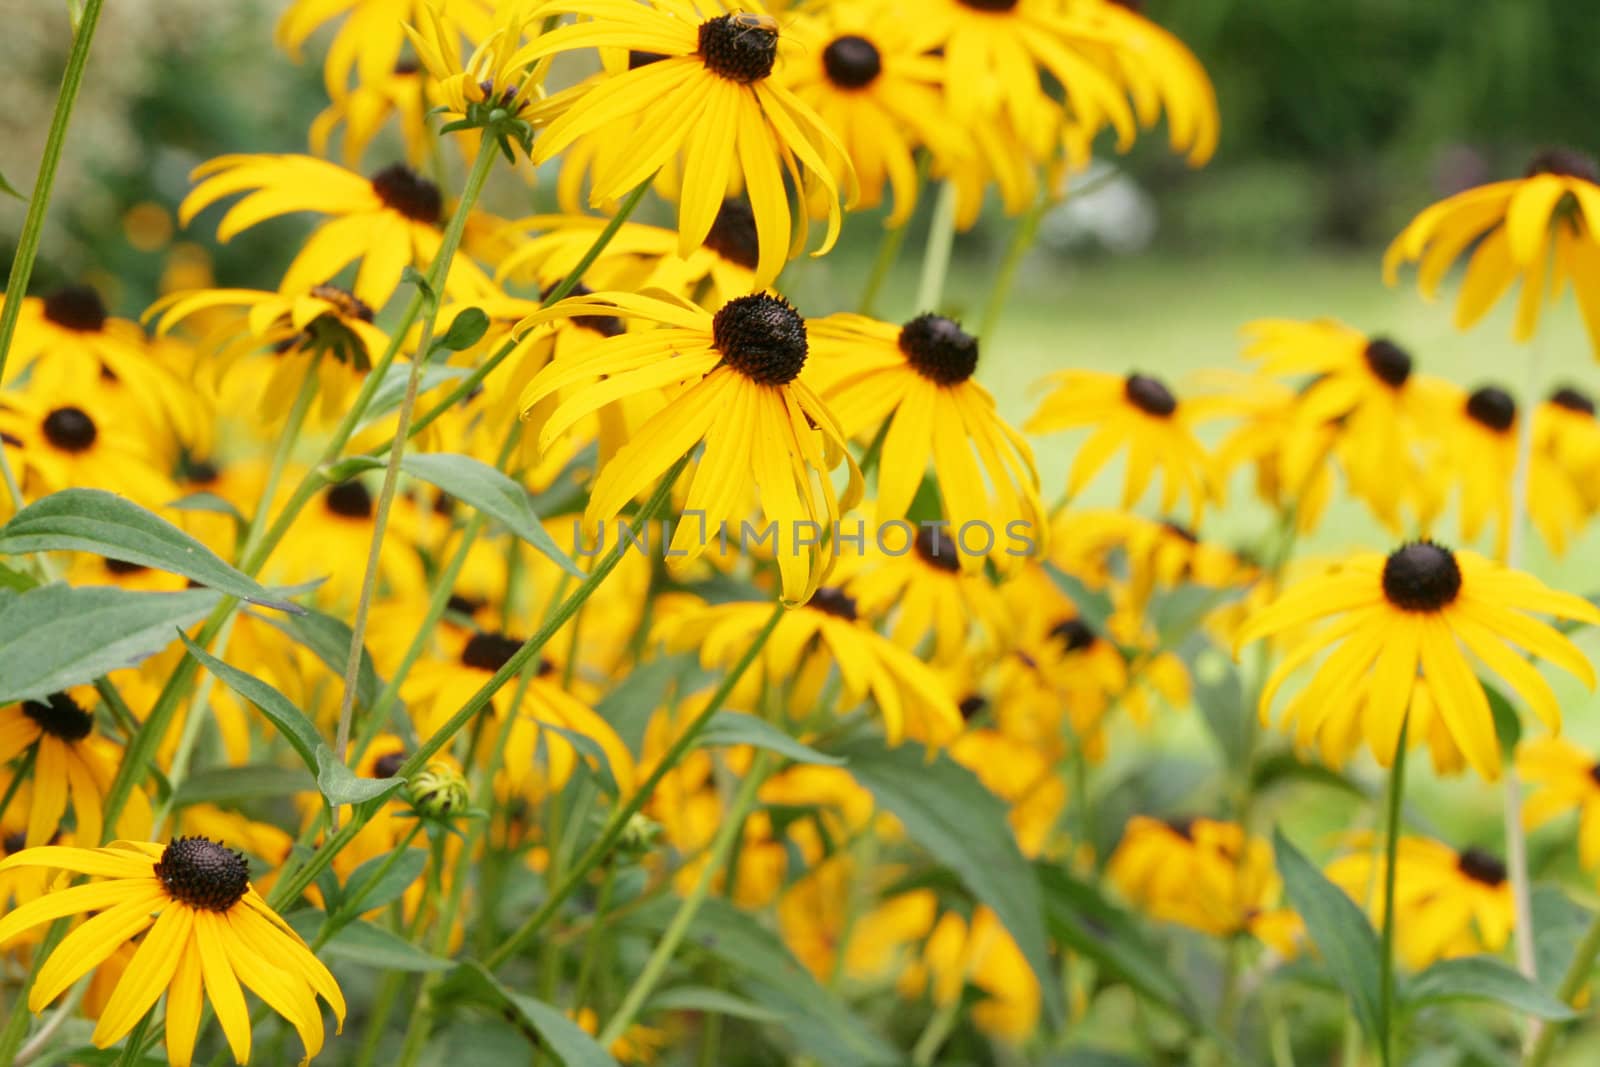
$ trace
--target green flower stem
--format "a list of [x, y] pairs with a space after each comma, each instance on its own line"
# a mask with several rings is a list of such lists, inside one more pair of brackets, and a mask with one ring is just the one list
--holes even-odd
[[1386, 813], [1385, 862], [1383, 884], [1383, 922], [1380, 967], [1379, 1037], [1381, 1062], [1387, 1067], [1392, 1067], [1396, 1063], [1397, 1007], [1395, 995], [1395, 942], [1396, 920], [1394, 908], [1398, 846], [1400, 832], [1408, 742], [1409, 717], [1402, 724], [1390, 776]]
[[[905, 221], [895, 227], [885, 229], [870, 273], [863, 287], [862, 294], [857, 310], [860, 315], [872, 315], [883, 286], [893, 269], [908, 234], [911, 220], [909, 214]], [[919, 196], [927, 181], [931, 166], [931, 157], [926, 153], [922, 153], [919, 158], [914, 192]]]
[[595, 866], [609, 854], [631, 818], [643, 807], [660, 782], [691, 748], [708, 722], [724, 705], [741, 679], [759, 655], [786, 611], [781, 603], [776, 603], [770, 617], [744, 654], [725, 677], [704, 708], [667, 750], [652, 772], [625, 802], [615, 806], [596, 839], [552, 889], [536, 911], [484, 961], [490, 969], [498, 968], [534, 938]]
[[[615, 544], [589, 575], [534, 636], [524, 643], [434, 735], [420, 745], [396, 772], [399, 777], [410, 778], [450, 742], [459, 730], [483, 711], [496, 693], [542, 651], [548, 642], [615, 569], [628, 549], [625, 542]], [[350, 822], [341, 827], [291, 876], [281, 876], [268, 901], [277, 908], [297, 898], [383, 804], [383, 800], [358, 805]], [[688, 462], [687, 455], [673, 465], [639, 515], [639, 522], [651, 521], [667, 504], [671, 489]]]
[[648, 997], [656, 988], [709, 893], [712, 881], [723, 869], [741, 835], [746, 816], [754, 809], [759, 788], [767, 776], [771, 754], [763, 750], [757, 752], [712, 843], [710, 852], [689, 895], [684, 898], [642, 970], [628, 990], [621, 1004], [596, 1039], [602, 1047], [608, 1047], [625, 1033], [638, 1016]]
[[[466, 377], [461, 379], [439, 402], [417, 417], [412, 423], [407, 432], [408, 439], [416, 436], [451, 409], [454, 405], [477, 389], [485, 379], [507, 359], [517, 346], [517, 339], [513, 337], [507, 339], [493, 354]], [[396, 436], [392, 435], [386, 440], [368, 449], [364, 454], [374, 458], [380, 458], [388, 454], [396, 445]]]
[[986, 304], [978, 335], [980, 353], [988, 348], [1014, 285], [1021, 266], [1035, 242], [1040, 225], [1045, 215], [1058, 202], [1054, 197], [1045, 196], [1040, 198], [1021, 215], [1017, 222]]
[[144, 1046], [150, 1031], [155, 1010], [151, 1009], [138, 1022], [127, 1036], [122, 1050], [116, 1061], [117, 1067], [132, 1067], [140, 1062]]
[[915, 314], [936, 313], [940, 310], [954, 242], [957, 187], [953, 181], [947, 180], [940, 187], [928, 235], [914, 311]]
[[24, 222], [6, 284], [7, 298], [0, 312], [0, 378], [4, 377], [6, 363], [38, 251], [55, 179], [73, 109], [81, 87], [103, 0], [86, 0], [73, 28], [73, 39]]
[[[427, 277], [426, 313], [423, 317], [419, 342], [411, 361], [405, 393], [397, 416], [395, 444], [390, 450], [375, 510], [368, 556], [353, 622], [333, 749], [335, 758], [347, 763], [350, 733], [365, 637], [372, 601], [376, 591], [382, 551], [420, 384], [422, 369], [427, 363], [439, 310], [440, 294], [465, 231], [466, 222], [480, 196], [495, 161], [492, 133], [486, 129], [476, 159]], [[330, 812], [331, 825], [337, 830], [340, 807], [333, 805]]]
[[[167, 773], [169, 792], [154, 814], [151, 826], [151, 840], [160, 840], [177, 804], [177, 792], [187, 777], [194, 749], [207, 718], [206, 712], [215, 683], [215, 677], [207, 673], [197, 686]], [[225, 656], [237, 615], [230, 615], [217, 638], [214, 654], [220, 659]]]
[[69, 916], [56, 920], [49, 926], [34, 954], [28, 975], [16, 990], [16, 1000], [0, 1034], [0, 1064], [12, 1064], [27, 1032], [32, 1015], [27, 1006], [28, 997], [39, 970], [67, 933], [72, 920]]
[[958, 995], [932, 1016], [913, 1047], [910, 1062], [916, 1067], [932, 1067], [938, 1052], [953, 1030], [961, 1014], [962, 998]]
[[320, 351], [313, 358], [287, 417], [284, 429], [278, 440], [264, 485], [237, 555], [242, 559], [251, 555], [262, 537], [273, 500], [277, 494], [279, 484], [302, 434], [305, 422], [318, 391], [320, 383], [319, 373], [323, 355]]
[[370, 892], [399, 860], [405, 856], [413, 842], [423, 828], [421, 819], [414, 821], [406, 836], [390, 850], [371, 877], [366, 879], [359, 891], [343, 901], [337, 909], [326, 916], [310, 946], [314, 952], [322, 947], [346, 925], [360, 915], [362, 902]]
[[[1565, 1003], [1572, 1004], [1587, 985], [1600, 953], [1600, 912], [1591, 921], [1557, 990], [1558, 997]], [[1549, 1060], [1561, 1031], [1561, 1023], [1545, 1023], [1530, 1044], [1523, 1067], [1543, 1067]]]

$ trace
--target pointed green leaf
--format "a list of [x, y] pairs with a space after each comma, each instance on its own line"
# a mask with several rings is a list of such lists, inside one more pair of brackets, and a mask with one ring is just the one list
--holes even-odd
[[316, 789], [314, 780], [302, 769], [266, 764], [208, 768], [186, 778], [179, 787], [176, 802], [179, 807], [201, 803], [233, 802], [291, 795]]
[[457, 314], [444, 335], [434, 341], [429, 354], [430, 359], [441, 351], [459, 352], [470, 348], [481, 340], [490, 326], [489, 316], [481, 309], [476, 307], [470, 307]]
[[354, 805], [383, 797], [393, 792], [405, 784], [405, 779], [397, 776], [379, 779], [360, 777], [326, 747], [319, 742], [315, 750], [318, 788], [332, 805]]
[[[3, 174], [0, 174], [0, 193], [13, 197], [24, 202], [28, 201], [29, 197], [15, 188]], [[74, 19], [74, 27], [77, 23]]]
[[1438, 961], [1408, 982], [1401, 994], [1403, 1006], [1413, 1009], [1429, 1003], [1457, 1000], [1491, 1000], [1521, 1013], [1545, 1020], [1566, 1020], [1576, 1017], [1576, 1013], [1566, 1004], [1498, 959], [1482, 955]]
[[794, 739], [760, 718], [742, 712], [722, 711], [714, 715], [703, 729], [697, 740], [697, 745], [704, 747], [746, 745], [768, 750], [799, 763], [838, 766], [846, 764], [845, 758], [821, 752]]
[[1379, 996], [1380, 954], [1378, 939], [1365, 914], [1278, 830], [1274, 836], [1274, 848], [1287, 895], [1335, 979], [1350, 999], [1360, 1023], [1369, 1036], [1378, 1037], [1384, 1009]]
[[651, 1012], [688, 1011], [710, 1014], [717, 1014], [764, 1024], [782, 1024], [786, 1018], [782, 1013], [764, 1008], [736, 995], [715, 988], [698, 986], [681, 986], [657, 993], [649, 1002], [646, 1010]]
[[490, 465], [468, 456], [443, 453], [417, 453], [404, 456], [401, 466], [405, 472], [439, 488], [502, 524], [575, 577], [588, 577], [555, 543], [534, 512], [528, 492], [522, 485]]
[[399, 898], [422, 876], [428, 861], [428, 851], [423, 848], [406, 848], [399, 858], [380, 874], [380, 869], [391, 860], [388, 853], [373, 857], [362, 864], [351, 874], [344, 888], [344, 899], [348, 901], [359, 900], [359, 907], [362, 913], [384, 906]]
[[497, 1007], [511, 1008], [528, 1027], [538, 1034], [549, 1052], [554, 1054], [566, 1067], [618, 1067], [617, 1061], [586, 1032], [558, 1009], [535, 998], [514, 992], [496, 979], [480, 962], [470, 961], [457, 969], [447, 980], [449, 987], [463, 995], [493, 1003]]
[[211, 655], [183, 634], [182, 641], [196, 660], [238, 695], [252, 704], [275, 726], [279, 733], [294, 749], [308, 769], [320, 778], [317, 751], [324, 747], [320, 736], [310, 719], [285, 696], [267, 683]]
[[[347, 665], [352, 632], [348, 623], [316, 610], [309, 610], [302, 614], [290, 616], [262, 616], [263, 619], [306, 647], [336, 676], [342, 677]], [[384, 684], [376, 671], [369, 651], [363, 647], [357, 682], [356, 702], [359, 707], [371, 708]]]

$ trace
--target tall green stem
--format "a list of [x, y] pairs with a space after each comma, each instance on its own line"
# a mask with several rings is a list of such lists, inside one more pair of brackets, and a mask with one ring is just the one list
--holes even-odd
[[930, 225], [916, 300], [915, 314], [938, 313], [942, 301], [954, 242], [957, 188], [953, 181], [947, 180], [941, 185]]
[[88, 57], [104, 0], [86, 0], [76, 23], [73, 40], [33, 189], [6, 285], [7, 298], [0, 312], [0, 379], [4, 378], [5, 367], [36, 258], [58, 167], [73, 109], [81, 87]]
[[1396, 931], [1395, 902], [1396, 872], [1408, 744], [1409, 718], [1402, 725], [1391, 771], [1387, 802], [1383, 896], [1382, 953], [1380, 963], [1380, 1053], [1384, 1067], [1393, 1067], [1395, 1060], [1397, 1009], [1395, 994], [1395, 935]]

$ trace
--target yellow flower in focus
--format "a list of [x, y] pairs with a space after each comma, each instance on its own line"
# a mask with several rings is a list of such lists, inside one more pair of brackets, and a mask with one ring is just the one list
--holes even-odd
[[0, 919], [0, 944], [31, 928], [64, 916], [97, 912], [62, 940], [38, 972], [27, 1003], [35, 1014], [137, 935], [144, 934], [102, 1010], [91, 1039], [96, 1048], [106, 1048], [120, 1040], [166, 995], [165, 1029], [168, 1060], [177, 1067], [190, 1065], [206, 1001], [214, 1009], [234, 1058], [242, 1064], [250, 1058], [252, 1025], [241, 987], [248, 988], [294, 1026], [310, 1059], [322, 1049], [325, 1030], [317, 997], [328, 1002], [341, 1026], [347, 1009], [338, 984], [301, 939], [252, 888], [244, 856], [203, 838], [179, 838], [166, 845], [117, 841], [107, 848], [42, 847], [25, 850], [0, 861], [0, 872], [21, 867], [43, 867], [101, 879], [57, 891], [18, 907]]
[[1472, 248], [1456, 309], [1455, 325], [1462, 330], [1473, 327], [1514, 284], [1521, 284], [1514, 325], [1515, 339], [1526, 342], [1534, 336], [1545, 301], [1556, 302], [1570, 282], [1596, 354], [1600, 357], [1600, 170], [1592, 159], [1567, 149], [1544, 151], [1532, 161], [1524, 178], [1491, 183], [1455, 195], [1425, 209], [1396, 237], [1384, 255], [1384, 278], [1393, 285], [1402, 263], [1419, 263], [1418, 283], [1424, 296], [1432, 300], [1451, 265]]
[[[1475, 846], [1459, 852], [1441, 842], [1415, 835], [1399, 839], [1395, 873], [1395, 915], [1396, 947], [1400, 959], [1408, 969], [1419, 970], [1440, 959], [1499, 952], [1507, 946], [1514, 924], [1514, 904], [1506, 867], [1497, 856]], [[1326, 869], [1327, 878], [1370, 912], [1375, 927], [1383, 925], [1383, 893], [1374, 889], [1385, 885], [1386, 859], [1381, 840], [1371, 833], [1352, 834], [1353, 852], [1334, 860]]]
[[[840, 186], [827, 162], [828, 153], [848, 159], [834, 132], [772, 74], [779, 61], [780, 31], [776, 18], [757, 12], [703, 16], [712, 3], [675, 3], [665, 7], [629, 3], [564, 0], [540, 6], [540, 14], [567, 12], [592, 17], [544, 34], [516, 54], [515, 62], [524, 64], [562, 52], [591, 46], [623, 46], [665, 57], [602, 79], [573, 100], [553, 98], [551, 106], [566, 107], [537, 140], [532, 158], [537, 165], [552, 159], [579, 139], [630, 120], [637, 130], [613, 151], [593, 157], [591, 202], [598, 205], [621, 197], [678, 158], [683, 166], [678, 216], [679, 254], [685, 256], [702, 244], [724, 199], [742, 185], [753, 209], [759, 244], [755, 287], [770, 287], [790, 254], [805, 244], [806, 211], [792, 215], [782, 175], [789, 173], [826, 206], [828, 229], [817, 256], [831, 249], [841, 226]], [[844, 184], [846, 201], [855, 200], [854, 174]]]
[[[1327, 760], [1335, 763], [1364, 742], [1382, 766], [1392, 764], [1406, 718], [1426, 706], [1428, 721], [1436, 718], [1466, 761], [1479, 775], [1492, 780], [1500, 775], [1500, 748], [1487, 698], [1472, 666], [1479, 660], [1536, 713], [1552, 734], [1561, 730], [1561, 707], [1547, 680], [1524, 657], [1537, 656], [1570, 671], [1592, 689], [1596, 680], [1592, 665], [1567, 637], [1529, 615], [1536, 612], [1589, 623], [1600, 623], [1600, 610], [1581, 598], [1547, 588], [1535, 578], [1469, 552], [1455, 553], [1429, 541], [1406, 544], [1386, 557], [1375, 553], [1360, 554], [1319, 576], [1298, 582], [1246, 623], [1237, 637], [1240, 646], [1294, 627], [1324, 622], [1284, 655], [1263, 690], [1259, 708], [1263, 723], [1269, 722], [1274, 698], [1290, 678], [1322, 652], [1331, 652], [1285, 711], [1285, 727], [1292, 725], [1302, 748], [1321, 738]], [[1412, 722], [1411, 744], [1426, 741], [1429, 722]]]

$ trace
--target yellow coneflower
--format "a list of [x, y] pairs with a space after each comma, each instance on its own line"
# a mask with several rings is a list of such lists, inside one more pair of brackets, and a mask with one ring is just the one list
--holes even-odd
[[391, 74], [375, 84], [361, 84], [334, 100], [312, 120], [308, 134], [310, 149], [318, 156], [330, 156], [334, 132], [342, 122], [344, 129], [340, 142], [340, 154], [345, 166], [353, 170], [358, 168], [367, 148], [383, 129], [391, 116], [396, 117], [407, 163], [415, 169], [425, 165], [432, 141], [427, 120], [429, 105], [426, 82], [416, 61], [407, 59], [396, 64]]
[[428, 6], [440, 3], [452, 18], [466, 26], [473, 40], [481, 40], [492, 29], [495, 6], [493, 0], [293, 0], [281, 17], [276, 30], [277, 43], [297, 61], [303, 44], [321, 27], [347, 15], [331, 42], [325, 61], [324, 78], [329, 96], [338, 101], [350, 91], [352, 73], [357, 86], [370, 87], [378, 84], [397, 66], [405, 46], [404, 23], [416, 24]]
[[[441, 220], [446, 208], [440, 188], [401, 163], [379, 170], [370, 180], [330, 162], [299, 155], [225, 155], [200, 166], [193, 175], [199, 182], [179, 206], [180, 220], [186, 227], [200, 211], [221, 199], [244, 191], [249, 194], [232, 206], [218, 223], [217, 236], [221, 242], [267, 219], [296, 212], [311, 212], [333, 217], [306, 239], [279, 285], [284, 293], [300, 293], [331, 280], [356, 260], [362, 261], [352, 289], [356, 297], [375, 310], [382, 309], [398, 286], [406, 266], [426, 269], [442, 244]], [[463, 254], [453, 260], [444, 285], [446, 293], [464, 299], [496, 292], [487, 275]]]
[[1202, 376], [1208, 392], [1196, 398], [1197, 421], [1237, 420], [1214, 450], [1213, 459], [1220, 494], [1238, 467], [1253, 466], [1255, 490], [1259, 498], [1281, 513], [1292, 513], [1297, 533], [1313, 532], [1325, 513], [1334, 489], [1332, 457], [1337, 441], [1337, 426], [1311, 423], [1300, 415], [1300, 391], [1292, 386], [1261, 375], [1217, 371]]
[[1464, 330], [1474, 325], [1516, 283], [1522, 283], [1513, 332], [1520, 342], [1533, 338], [1546, 299], [1552, 302], [1571, 284], [1596, 353], [1600, 355], [1600, 170], [1594, 161], [1572, 150], [1554, 149], [1536, 155], [1523, 178], [1491, 183], [1455, 195], [1425, 209], [1397, 236], [1384, 255], [1385, 280], [1393, 284], [1403, 263], [1419, 262], [1419, 284], [1424, 295], [1432, 300], [1453, 262], [1473, 248], [1456, 309], [1456, 326]]
[[1580, 863], [1586, 869], [1600, 868], [1600, 762], [1594, 753], [1561, 738], [1536, 738], [1520, 743], [1517, 754], [1517, 767], [1529, 789], [1523, 808], [1523, 820], [1528, 829], [1535, 829], [1573, 811], [1578, 815], [1578, 840]]
[[[95, 732], [93, 715], [78, 702], [94, 693], [86, 688], [71, 694], [62, 691], [0, 709], [0, 765], [32, 751], [33, 761], [29, 777], [33, 786], [26, 830], [26, 842], [29, 847], [49, 842], [60, 829], [70, 801], [76, 837], [81, 840], [99, 841], [103, 827], [103, 796], [110, 787], [121, 759], [121, 749]], [[135, 833], [147, 831], [151, 813], [146, 798], [135, 789], [118, 826], [122, 830]]]
[[[526, 64], [546, 56], [583, 47], [627, 45], [665, 58], [609, 76], [580, 94], [537, 140], [533, 162], [548, 162], [578, 139], [627, 119], [636, 122], [636, 131], [612, 152], [593, 158], [591, 200], [597, 204], [619, 198], [681, 155], [683, 166], [678, 221], [680, 256], [701, 246], [726, 196], [742, 184], [753, 209], [759, 243], [756, 288], [771, 286], [791, 251], [805, 243], [806, 210], [793, 218], [782, 178], [786, 170], [825, 204], [829, 229], [817, 255], [831, 249], [841, 225], [840, 189], [826, 160], [828, 151], [848, 159], [836, 136], [810, 108], [772, 76], [779, 57], [779, 23], [751, 0], [752, 11], [727, 14], [712, 0], [685, 0], [663, 7], [626, 3], [564, 0], [543, 5], [541, 14], [568, 12], [589, 18], [540, 36], [517, 54], [515, 62]], [[855, 199], [854, 174], [845, 185], [846, 201]]]
[[1596, 417], [1596, 403], [1588, 393], [1572, 385], [1564, 385], [1553, 390], [1545, 402], [1536, 409], [1533, 430], [1535, 452], [1553, 460], [1578, 491], [1588, 512], [1600, 511], [1600, 421]]
[[[841, 589], [826, 586], [801, 607], [786, 611], [761, 654], [766, 678], [804, 678], [837, 666], [844, 694], [839, 707], [848, 709], [870, 698], [880, 711], [889, 743], [894, 744], [906, 736], [932, 744], [946, 743], [961, 731], [962, 718], [954, 702], [925, 663], [877, 633], [860, 616], [855, 600]], [[705, 667], [727, 667], [750, 645], [771, 614], [771, 605], [757, 602], [732, 602], [693, 609], [659, 627], [672, 651], [697, 650]], [[752, 671], [747, 689], [759, 685], [759, 676]]]
[[[300, 514], [265, 567], [272, 580], [292, 583], [326, 578], [316, 593], [328, 605], [352, 604], [360, 590], [371, 542], [375, 504], [372, 493], [360, 479], [354, 479], [328, 486]], [[413, 548], [396, 537], [385, 538], [378, 563], [384, 587], [398, 594], [416, 593], [425, 588], [421, 565]], [[412, 525], [410, 501], [398, 495], [392, 504], [397, 528]]]
[[1222, 939], [1246, 932], [1288, 956], [1294, 954], [1300, 919], [1283, 904], [1283, 886], [1276, 870], [1270, 845], [1263, 839], [1247, 836], [1237, 823], [1204, 818], [1165, 821], [1141, 815], [1130, 820], [1109, 862], [1108, 875], [1121, 894], [1157, 920], [1176, 923]]
[[1321, 652], [1331, 651], [1285, 714], [1303, 746], [1320, 737], [1333, 761], [1364, 743], [1383, 766], [1391, 765], [1408, 712], [1412, 715], [1411, 744], [1421, 743], [1436, 722], [1474, 770], [1489, 780], [1499, 777], [1500, 753], [1490, 706], [1468, 656], [1478, 659], [1530, 707], [1553, 734], [1561, 728], [1561, 710], [1550, 685], [1523, 657], [1532, 654], [1569, 670], [1593, 689], [1596, 677], [1590, 663], [1568, 638], [1526, 612], [1600, 624], [1600, 610], [1581, 598], [1547, 588], [1535, 578], [1469, 552], [1455, 552], [1425, 540], [1404, 545], [1388, 555], [1360, 554], [1319, 576], [1298, 583], [1245, 623], [1238, 636], [1238, 645], [1326, 619], [1285, 655], [1266, 684], [1259, 706], [1263, 721], [1269, 721], [1274, 698], [1289, 678]]
[[35, 497], [70, 488], [92, 487], [118, 492], [154, 509], [166, 504], [180, 494], [161, 468], [158, 442], [152, 442], [144, 426], [115, 393], [113, 386], [97, 382], [72, 390], [48, 393], [41, 389], [12, 390], [0, 396], [0, 446], [12, 450], [8, 458], [26, 496]]
[[861, 571], [843, 582], [847, 591], [856, 598], [863, 612], [873, 618], [892, 617], [889, 638], [913, 651], [930, 636], [934, 637], [933, 659], [947, 663], [960, 655], [964, 649], [992, 647], [1008, 635], [1011, 623], [1009, 611], [987, 575], [964, 570], [952, 531], [947, 524], [920, 526], [905, 546], [872, 544]]
[[250, 1059], [252, 1027], [241, 984], [294, 1026], [310, 1059], [323, 1048], [324, 1026], [317, 998], [327, 1001], [341, 1027], [347, 1007], [336, 981], [300, 938], [252, 887], [245, 857], [203, 837], [178, 838], [167, 845], [120, 841], [106, 848], [42, 847], [28, 849], [0, 861], [0, 872], [21, 867], [47, 868], [101, 879], [54, 892], [16, 908], [0, 920], [0, 944], [39, 924], [88, 911], [97, 913], [64, 938], [37, 973], [27, 1004], [36, 1013], [138, 935], [144, 934], [99, 1016], [91, 1041], [103, 1049], [122, 1039], [166, 995], [166, 1048], [174, 1067], [190, 1065], [206, 1000], [210, 1001], [237, 1062]]
[[[1407, 967], [1418, 971], [1436, 960], [1504, 950], [1514, 925], [1514, 904], [1506, 867], [1500, 858], [1482, 848], [1473, 847], [1458, 851], [1439, 841], [1407, 835], [1398, 841], [1395, 872], [1395, 926], [1397, 954]], [[1381, 842], [1374, 834], [1352, 834], [1351, 843], [1357, 850], [1333, 861], [1326, 869], [1327, 877], [1359, 904], [1366, 905], [1376, 925], [1383, 924], [1383, 894], [1372, 889], [1384, 884], [1387, 865]]]
[[[764, 294], [738, 297], [713, 314], [694, 306], [620, 292], [569, 298], [525, 320], [524, 328], [563, 317], [600, 315], [644, 320], [660, 327], [603, 340], [580, 358], [547, 366], [528, 384], [521, 401], [525, 414], [557, 391], [572, 388], [538, 428], [541, 447], [546, 447], [586, 416], [631, 395], [675, 389], [669, 404], [647, 420], [599, 473], [584, 515], [590, 524], [609, 523], [631, 499], [657, 483], [666, 470], [704, 441], [684, 506], [701, 520], [679, 523], [671, 545], [672, 563], [686, 565], [719, 541], [718, 530], [746, 519], [752, 492], [759, 493], [762, 511], [778, 528], [776, 553], [785, 601], [796, 604], [808, 598], [828, 571], [837, 548], [831, 535], [841, 515], [860, 499], [862, 480], [834, 416], [800, 376], [809, 350], [806, 322], [784, 299]], [[841, 500], [828, 473], [842, 463], [849, 467], [849, 486]]]
[[1041, 1002], [1039, 981], [1008, 930], [989, 907], [975, 906], [969, 920], [955, 911], [946, 911], [935, 924], [922, 947], [921, 958], [908, 965], [898, 977], [897, 986], [902, 995], [915, 996], [926, 990], [936, 1006], [947, 1007], [967, 996], [977, 996], [970, 1009], [972, 1021], [980, 1030], [1011, 1042], [1021, 1042], [1037, 1029]]
[[[790, 62], [779, 74], [800, 99], [811, 106], [842, 143], [861, 186], [860, 208], [876, 208], [882, 203], [886, 185], [893, 193], [893, 206], [884, 223], [891, 227], [902, 226], [914, 210], [918, 199], [917, 149], [927, 149], [941, 172], [972, 149], [949, 112], [943, 90], [944, 61], [917, 48], [913, 28], [884, 0], [826, 7], [812, 14], [800, 14], [784, 30], [808, 62]], [[834, 160], [835, 174], [841, 184], [848, 183], [848, 169]]]
[[1129, 510], [1142, 497], [1157, 471], [1163, 476], [1162, 511], [1172, 513], [1182, 495], [1190, 498], [1191, 523], [1198, 524], [1206, 502], [1213, 492], [1210, 460], [1192, 432], [1193, 414], [1160, 379], [1135, 372], [1123, 377], [1107, 372], [1071, 370], [1054, 373], [1047, 380], [1056, 385], [1024, 427], [1031, 433], [1047, 433], [1079, 426], [1093, 426], [1096, 430], [1078, 451], [1068, 476], [1067, 496], [1075, 496], [1125, 443], [1128, 448], [1128, 462], [1121, 507]]
[[[1048, 532], [1030, 445], [997, 414], [993, 396], [973, 379], [979, 359], [978, 341], [949, 318], [925, 313], [899, 327], [855, 314], [837, 314], [811, 323], [815, 361], [806, 370], [847, 436], [868, 439], [885, 426], [878, 473], [877, 518], [883, 522], [902, 519], [908, 512], [931, 460], [944, 508], [957, 542], [959, 561], [968, 570], [980, 569], [986, 556], [1005, 568], [1043, 548]], [[977, 528], [977, 540], [969, 536], [968, 526]]]

